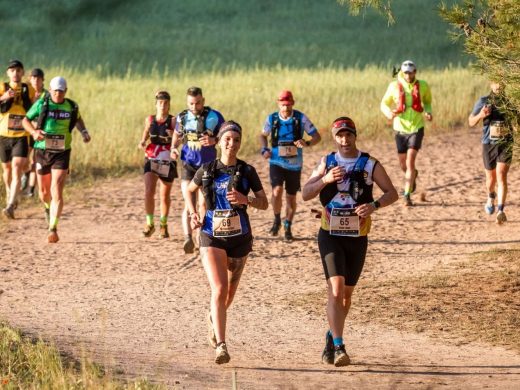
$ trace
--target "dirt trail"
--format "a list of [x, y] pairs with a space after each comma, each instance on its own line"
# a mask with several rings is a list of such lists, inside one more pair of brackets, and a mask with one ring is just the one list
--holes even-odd
[[[301, 295], [322, 290], [325, 299], [325, 286], [315, 238], [319, 224], [308, 211], [317, 201], [303, 207], [301, 202], [293, 230], [298, 239], [290, 243], [266, 235], [271, 223], [271, 212], [251, 212], [256, 249], [247, 264], [235, 302], [229, 313], [228, 340], [232, 361], [222, 368], [212, 363], [213, 351], [207, 346], [205, 315], [208, 306], [209, 288], [198, 258], [182, 254], [179, 210], [182, 203], [178, 184], [173, 192], [173, 216], [169, 223], [174, 236], [169, 241], [140, 238], [140, 231], [144, 220], [142, 179], [138, 174], [133, 178], [106, 181], [67, 200], [60, 226], [61, 241], [56, 245], [47, 245], [43, 214], [40, 208], [21, 209], [15, 222], [2, 220], [0, 247], [0, 317], [16, 327], [54, 341], [60, 349], [78, 356], [84, 353], [123, 376], [143, 376], [179, 388], [231, 388], [234, 374], [240, 389], [307, 388], [383, 388], [396, 387], [435, 388], [520, 388], [520, 354], [500, 348], [478, 343], [462, 344], [373, 325], [367, 326], [349, 320], [346, 333], [347, 347], [354, 363], [350, 367], [338, 369], [321, 364], [320, 357], [326, 325], [325, 311], [318, 313], [290, 304]], [[365, 271], [360, 280], [391, 280], [398, 275], [423, 275], [442, 264], [464, 260], [468, 254], [478, 251], [516, 246], [520, 243], [520, 170], [515, 166], [510, 173], [510, 195], [507, 209], [508, 223], [499, 227], [483, 212], [484, 188], [478, 131], [461, 130], [457, 133], [427, 138], [419, 159], [419, 191], [426, 192], [427, 200], [405, 209], [400, 203], [375, 213]], [[397, 187], [402, 186], [392, 142], [365, 143], [360, 140], [359, 146], [376, 157], [384, 164]], [[318, 160], [319, 154], [307, 153], [304, 180]], [[267, 164], [255, 158], [263, 182], [267, 187]], [[364, 304], [354, 299], [353, 310]]]

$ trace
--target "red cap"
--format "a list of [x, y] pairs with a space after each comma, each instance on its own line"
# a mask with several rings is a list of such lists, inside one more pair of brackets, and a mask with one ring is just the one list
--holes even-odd
[[283, 103], [295, 104], [294, 103], [294, 99], [291, 91], [287, 90], [282, 90], [278, 96], [278, 102]]

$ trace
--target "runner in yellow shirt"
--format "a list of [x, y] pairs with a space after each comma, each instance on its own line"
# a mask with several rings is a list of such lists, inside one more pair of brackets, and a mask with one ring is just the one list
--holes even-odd
[[25, 166], [28, 155], [29, 145], [27, 134], [22, 125], [22, 121], [35, 99], [35, 93], [33, 87], [21, 81], [25, 72], [22, 62], [18, 60], [11, 60], [8, 65], [7, 70], [7, 75], [10, 82], [0, 84], [0, 159], [2, 167], [4, 184], [6, 189], [6, 206], [3, 210], [3, 214], [10, 219], [14, 219], [14, 211], [17, 205], [17, 197], [20, 190], [21, 176]]

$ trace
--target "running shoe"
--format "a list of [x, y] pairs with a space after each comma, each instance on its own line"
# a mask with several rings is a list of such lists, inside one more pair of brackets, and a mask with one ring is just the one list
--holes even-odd
[[506, 215], [503, 210], [502, 212], [501, 210], [497, 212], [496, 219], [496, 223], [498, 224], [502, 224], [507, 221], [507, 219]]
[[404, 195], [403, 200], [403, 204], [406, 208], [407, 207], [413, 206], [413, 201], [412, 203], [410, 195]]
[[216, 349], [217, 345], [216, 335], [215, 334], [211, 317], [211, 313], [209, 312], [207, 316], [208, 332], [208, 342], [210, 346], [214, 349]]
[[346, 366], [350, 364], [350, 359], [347, 353], [346, 354], [345, 345], [343, 344], [334, 347], [334, 365], [337, 367]]
[[411, 189], [411, 193], [414, 193], [416, 189], [416, 184], [418, 175], [418, 171], [419, 170], [415, 169], [415, 176]]
[[230, 360], [230, 356], [227, 350], [226, 342], [222, 342], [217, 345], [215, 350], [216, 352], [215, 363], [220, 364], [228, 363]]
[[493, 214], [495, 210], [495, 206], [493, 203], [493, 199], [489, 198], [488, 199], [484, 207], [486, 214], [491, 215]]
[[13, 204], [10, 204], [6, 206], [7, 207], [3, 209], [3, 214], [9, 219], [15, 219], [14, 212], [15, 208]]
[[59, 237], [57, 233], [57, 228], [54, 228], [49, 230], [47, 240], [48, 238], [48, 243], [56, 243], [59, 241]]
[[334, 364], [334, 349], [333, 338], [331, 333], [330, 330], [326, 332], [325, 347], [322, 353], [322, 362], [328, 364]]
[[155, 229], [154, 225], [149, 225], [147, 224], [142, 232], [143, 236], [146, 237], [151, 237], [151, 236], [155, 231]]
[[160, 230], [159, 237], [162, 238], [169, 238], [170, 236], [168, 230], [168, 225], [160, 225]]
[[269, 229], [269, 234], [272, 236], [277, 236], [281, 226], [281, 224], [276, 221], [274, 221], [272, 226], [270, 230]]
[[185, 254], [190, 254], [194, 252], [195, 245], [191, 236], [192, 235], [187, 235], [183, 244], [183, 247]]
[[285, 232], [284, 235], [284, 239], [287, 241], [291, 241], [293, 240], [293, 236], [291, 231], [291, 227], [289, 226], [285, 226], [287, 227], [284, 227]]

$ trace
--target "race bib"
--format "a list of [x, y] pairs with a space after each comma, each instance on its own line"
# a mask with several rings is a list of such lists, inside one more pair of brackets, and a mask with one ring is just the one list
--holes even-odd
[[240, 217], [238, 213], [234, 210], [214, 210], [213, 215], [213, 237], [227, 237], [236, 236], [242, 234], [242, 229], [240, 221]]
[[8, 130], [15, 131], [24, 131], [22, 124], [23, 119], [25, 116], [23, 115], [9, 114], [8, 119]]
[[358, 237], [360, 234], [360, 229], [359, 216], [355, 212], [355, 208], [332, 208], [330, 216], [330, 234], [337, 236], [345, 236]]
[[170, 170], [171, 165], [169, 160], [150, 159], [151, 171], [161, 177], [167, 178], [169, 176]]
[[294, 144], [293, 142], [279, 142], [278, 145], [278, 153], [279, 157], [293, 157], [297, 156], [297, 148]]
[[507, 128], [504, 121], [492, 121], [490, 124], [490, 139], [494, 140], [498, 140], [510, 134], [508, 126]]
[[63, 135], [58, 135], [46, 134], [45, 137], [45, 148], [46, 150], [55, 151], [64, 151], [65, 149], [65, 136]]

